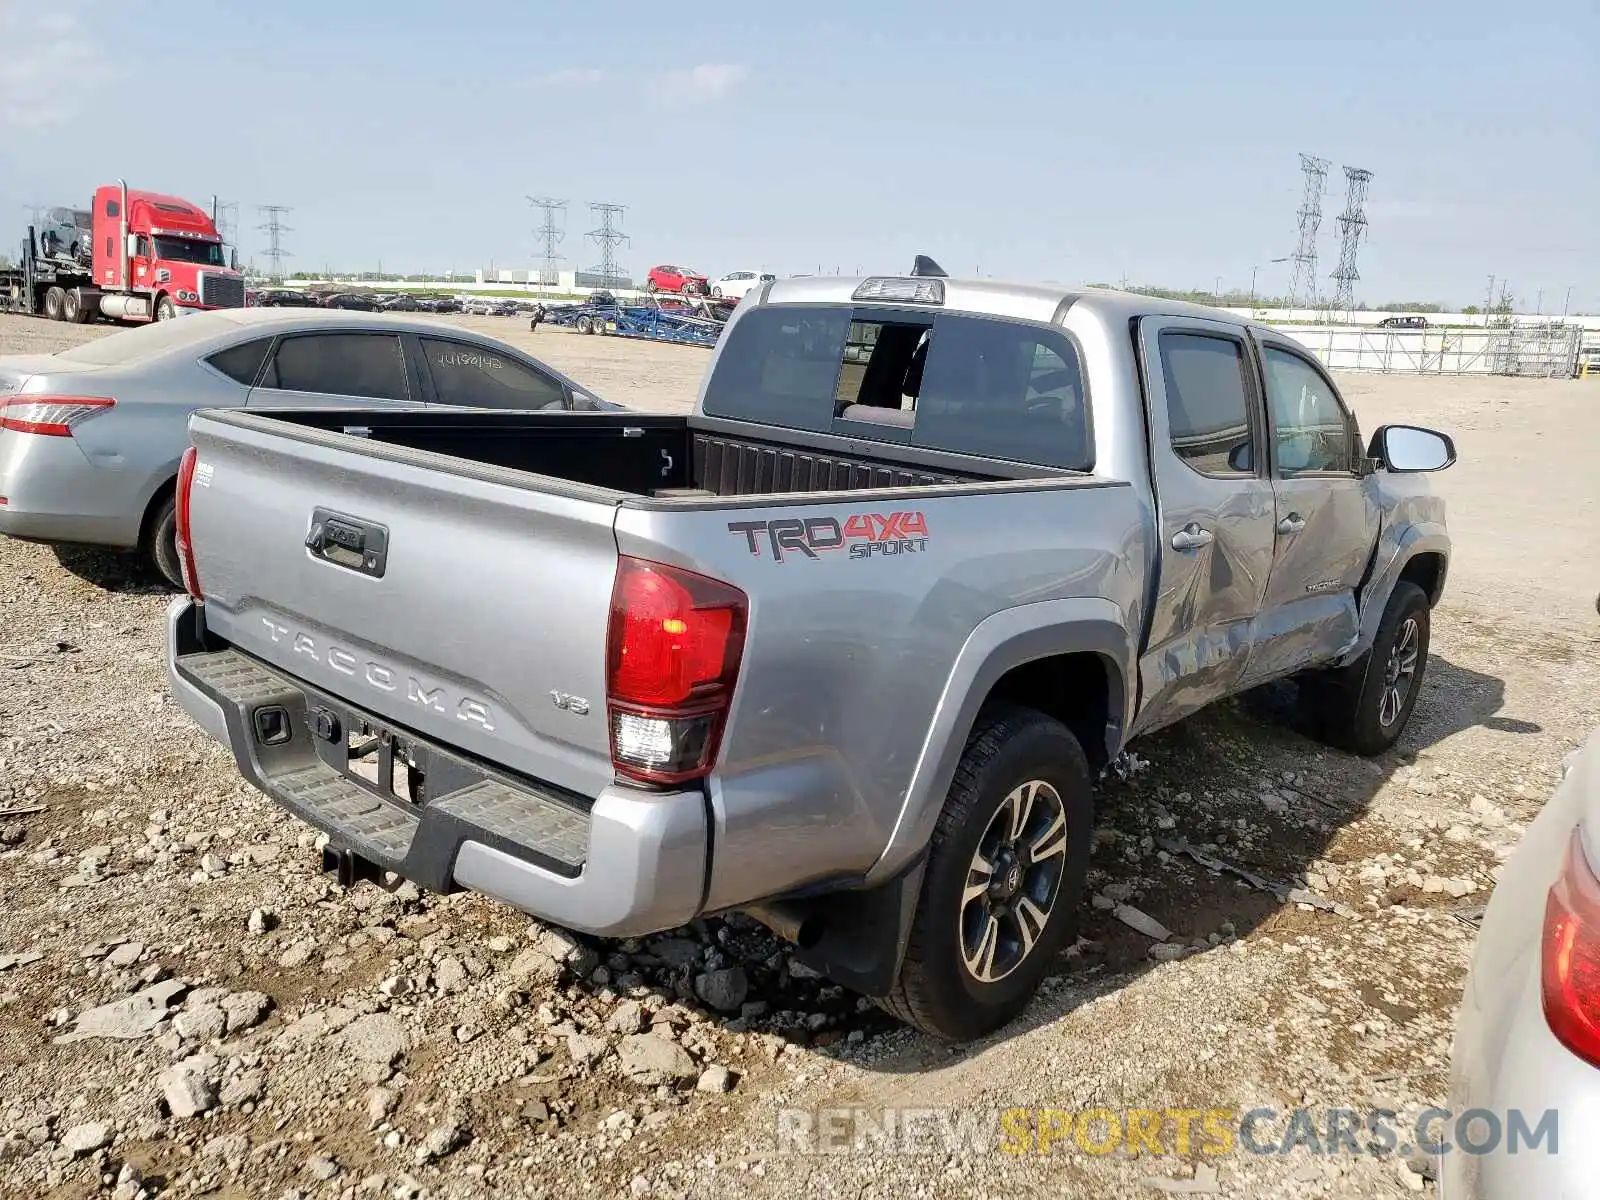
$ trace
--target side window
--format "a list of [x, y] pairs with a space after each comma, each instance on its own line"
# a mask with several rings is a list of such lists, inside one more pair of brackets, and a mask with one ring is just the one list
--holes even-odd
[[410, 398], [399, 337], [381, 334], [316, 334], [283, 338], [259, 386], [288, 390], [379, 399], [406, 400]]
[[1246, 383], [1246, 363], [1243, 344], [1231, 338], [1169, 331], [1159, 334], [1159, 352], [1166, 391], [1169, 432], [1173, 452], [1196, 472], [1209, 476], [1254, 476], [1255, 458], [1250, 416], [1250, 395]]
[[136, 241], [136, 255], [140, 257], [149, 257], [151, 253], [150, 241], [148, 237], [144, 235], [138, 235]]
[[1272, 415], [1278, 469], [1284, 476], [1302, 472], [1351, 472], [1355, 470], [1350, 426], [1345, 411], [1323, 375], [1299, 355], [1267, 345], [1264, 349], [1266, 391]]
[[268, 336], [228, 348], [210, 356], [206, 361], [220, 372], [241, 385], [248, 387], [253, 385], [260, 373], [272, 341]]
[[116, 219], [120, 217], [120, 204], [118, 200], [113, 199], [106, 201], [105, 210], [105, 214], [107, 218]]
[[921, 375], [911, 445], [1079, 471], [1091, 470], [1093, 458], [1083, 376], [1074, 344], [1058, 331], [1005, 321], [947, 315], [937, 321]]
[[504, 354], [481, 346], [424, 338], [421, 343], [438, 400], [441, 404], [510, 409], [564, 408], [567, 402], [567, 392], [559, 382]]

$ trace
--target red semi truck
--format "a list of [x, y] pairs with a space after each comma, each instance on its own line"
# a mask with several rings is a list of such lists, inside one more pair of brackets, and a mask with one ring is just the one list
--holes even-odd
[[22, 246], [20, 266], [0, 270], [0, 308], [85, 324], [99, 317], [133, 321], [166, 320], [194, 311], [245, 306], [245, 286], [235, 255], [227, 255], [212, 215], [195, 205], [175, 197], [133, 190], [122, 181], [95, 190], [88, 245], [65, 246], [59, 237], [37, 235], [31, 225]]

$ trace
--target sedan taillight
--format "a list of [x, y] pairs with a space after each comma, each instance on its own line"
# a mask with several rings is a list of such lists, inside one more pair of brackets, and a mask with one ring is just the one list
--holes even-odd
[[1543, 1010], [1552, 1033], [1573, 1053], [1593, 1065], [1600, 1066], [1600, 884], [1588, 862], [1579, 830], [1574, 830], [1561, 872], [1548, 892], [1541, 948], [1541, 975]]
[[17, 395], [0, 401], [0, 429], [45, 436], [70, 437], [74, 426], [89, 418], [114, 406], [117, 401], [108, 397], [41, 395]]
[[203, 603], [204, 599], [195, 561], [191, 530], [191, 498], [197, 458], [197, 448], [191, 445], [184, 452], [180, 460], [175, 493], [175, 538], [185, 590], [195, 601]]

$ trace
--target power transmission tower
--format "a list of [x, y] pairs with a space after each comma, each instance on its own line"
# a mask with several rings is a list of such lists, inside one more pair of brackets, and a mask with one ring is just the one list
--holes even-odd
[[1338, 219], [1341, 232], [1340, 263], [1331, 277], [1338, 283], [1333, 307], [1349, 315], [1355, 310], [1354, 286], [1359, 277], [1356, 262], [1357, 252], [1361, 238], [1367, 226], [1364, 206], [1372, 171], [1346, 166], [1344, 170], [1347, 180], [1347, 197], [1345, 209]]
[[1291, 257], [1293, 264], [1290, 291], [1291, 306], [1304, 302], [1304, 307], [1313, 308], [1317, 306], [1318, 286], [1317, 239], [1322, 217], [1322, 203], [1327, 173], [1330, 166], [1329, 160], [1302, 153], [1299, 156], [1305, 179], [1302, 201], [1298, 211], [1298, 239], [1296, 249]]
[[257, 228], [268, 234], [268, 246], [264, 253], [268, 261], [268, 276], [274, 283], [281, 282], [283, 278], [283, 260], [293, 255], [282, 246], [282, 234], [293, 230], [282, 223], [282, 217], [293, 209], [280, 205], [257, 206], [265, 222]]
[[[543, 212], [542, 224], [534, 231], [543, 250], [544, 268], [541, 282], [546, 286], [554, 287], [558, 282], [557, 264], [566, 257], [558, 252], [557, 247], [564, 239], [565, 233], [564, 226], [567, 201], [528, 196], [529, 203]], [[556, 215], [559, 211], [561, 215], [561, 226], [557, 225]]]
[[587, 232], [586, 237], [597, 244], [601, 251], [601, 264], [593, 271], [601, 276], [603, 285], [607, 287], [619, 286], [622, 278], [616, 264], [615, 248], [631, 239], [617, 227], [627, 206], [600, 202], [591, 202], [587, 205], [599, 223], [597, 228]]
[[239, 202], [218, 200], [215, 204], [215, 219], [219, 235], [226, 246], [237, 247], [238, 218]]

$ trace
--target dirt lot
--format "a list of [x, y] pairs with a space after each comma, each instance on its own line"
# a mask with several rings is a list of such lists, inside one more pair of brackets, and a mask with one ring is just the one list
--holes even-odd
[[[992, 1109], [1390, 1107], [1406, 1118], [1445, 1099], [1449, 1028], [1480, 907], [1501, 861], [1556, 779], [1560, 760], [1600, 719], [1599, 553], [1593, 481], [1600, 477], [1600, 384], [1357, 376], [1341, 380], [1367, 425], [1406, 417], [1454, 432], [1463, 461], [1442, 478], [1458, 548], [1421, 701], [1402, 747], [1372, 763], [1320, 748], [1296, 732], [1282, 689], [1210, 712], [1139, 745], [1149, 768], [1104, 786], [1092, 884], [1100, 897], [1042, 999], [1017, 1028], [958, 1052], [933, 1045], [791, 965], [779, 944], [747, 923], [712, 921], [641, 943], [574, 942], [475, 897], [337, 889], [318, 871], [312, 835], [239, 783], [229, 755], [202, 738], [164, 693], [161, 634], [166, 595], [136, 565], [112, 555], [0, 542], [0, 811], [0, 838], [0, 1196], [363, 1196], [1160, 1196], [1160, 1180], [1227, 1197], [1394, 1196], [1434, 1187], [1398, 1157], [1179, 1153], [1094, 1155], [1065, 1140], [1049, 1158], [924, 1140], [916, 1153], [803, 1154], [777, 1136], [780, 1107]], [[612, 399], [656, 409], [688, 405], [706, 352], [589, 338], [487, 318], [462, 322], [509, 336]], [[1180, 842], [1334, 904], [1285, 902], [1172, 850]], [[0, 317], [0, 353], [51, 348], [96, 332]], [[1176, 961], [1107, 912], [1114, 900], [1133, 905], [1175, 931]]]

